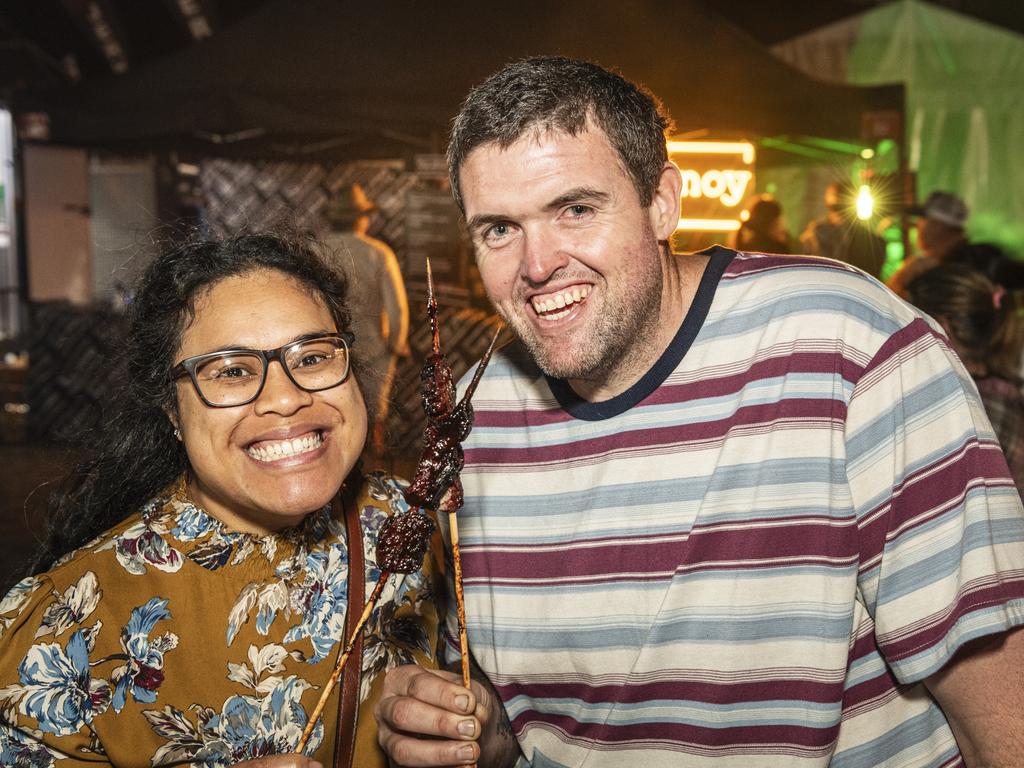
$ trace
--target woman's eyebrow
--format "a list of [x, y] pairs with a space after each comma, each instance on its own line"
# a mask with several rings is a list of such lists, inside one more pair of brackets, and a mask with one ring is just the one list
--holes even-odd
[[[287, 346], [291, 344], [325, 336], [332, 336], [342, 334], [338, 330], [326, 330], [315, 331], [298, 335], [279, 346]], [[260, 347], [240, 345], [241, 344], [228, 344], [193, 356], [217, 354], [219, 353], [236, 351], [263, 351]]]

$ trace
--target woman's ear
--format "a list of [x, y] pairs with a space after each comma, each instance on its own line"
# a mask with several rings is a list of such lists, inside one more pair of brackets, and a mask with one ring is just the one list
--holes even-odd
[[184, 441], [182, 435], [180, 428], [178, 415], [176, 409], [166, 405], [163, 409], [165, 414], [172, 425], [175, 437], [180, 442]]

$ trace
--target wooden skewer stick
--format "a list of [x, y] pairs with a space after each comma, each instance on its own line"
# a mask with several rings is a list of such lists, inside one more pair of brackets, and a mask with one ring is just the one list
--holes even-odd
[[303, 754], [307, 743], [334, 687], [335, 687], [346, 662], [359, 635], [363, 630], [391, 572], [382, 571], [356, 626], [343, 649], [311, 715], [295, 750], [298, 754]]
[[450, 529], [451, 547], [453, 556], [458, 628], [461, 658], [461, 668], [463, 680], [463, 684], [466, 689], [470, 689], [470, 669], [468, 639], [467, 633], [461, 557], [460, 552], [457, 516], [456, 511], [450, 510], [448, 516]]

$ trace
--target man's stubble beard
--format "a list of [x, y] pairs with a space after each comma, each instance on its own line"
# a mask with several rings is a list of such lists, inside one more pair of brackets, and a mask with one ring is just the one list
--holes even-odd
[[561, 339], [542, 338], [535, 335], [533, 325], [520, 315], [498, 310], [503, 319], [524, 344], [541, 370], [552, 378], [603, 383], [616, 373], [630, 370], [633, 359], [646, 359], [649, 354], [647, 348], [657, 334], [664, 278], [660, 266], [660, 246], [652, 231], [648, 230], [639, 249], [629, 256], [641, 270], [633, 275], [626, 284], [615, 288], [615, 293], [605, 291], [603, 308], [598, 316], [589, 318], [587, 326], [576, 331], [572, 337]]

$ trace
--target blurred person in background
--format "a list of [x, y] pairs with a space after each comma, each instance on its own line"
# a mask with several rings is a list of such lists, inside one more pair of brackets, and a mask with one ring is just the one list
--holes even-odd
[[366, 380], [370, 402], [375, 410], [376, 427], [372, 436], [372, 447], [379, 456], [384, 451], [384, 437], [394, 379], [399, 357], [408, 355], [409, 310], [406, 292], [398, 261], [394, 253], [385, 243], [368, 235], [371, 215], [377, 208], [358, 183], [354, 183], [339, 192], [328, 204], [326, 215], [329, 230], [322, 239], [330, 261], [345, 272], [352, 287], [349, 295], [358, 299], [351, 302], [353, 331], [360, 344], [360, 353], [368, 370]]
[[734, 235], [731, 246], [741, 251], [788, 254], [792, 252], [791, 239], [783, 221], [781, 205], [770, 195], [765, 194], [756, 197], [747, 210], [748, 215]]
[[1008, 254], [1003, 248], [994, 244], [993, 243], [966, 243], [957, 248], [949, 258], [947, 263], [964, 265], [981, 273], [994, 283], [1012, 293], [1024, 292], [1024, 263]]
[[359, 613], [378, 575], [373, 553], [383, 520], [408, 509], [396, 479], [380, 474], [363, 475], [359, 463], [369, 420], [351, 357], [352, 341], [344, 277], [327, 266], [306, 242], [270, 234], [249, 234], [222, 241], [199, 242], [166, 251], [145, 272], [131, 307], [123, 392], [111, 393], [105, 431], [92, 459], [72, 473], [52, 499], [48, 537], [26, 576], [0, 603], [0, 765], [59, 765], [250, 765], [254, 768], [314, 768], [319, 765], [345, 765], [352, 749], [359, 767], [385, 766], [371, 713], [383, 671], [402, 663], [432, 664], [437, 622], [433, 563], [389, 583], [368, 623], [349, 696], [363, 698], [355, 728], [339, 728], [339, 690], [332, 695], [306, 749], [309, 758], [292, 754], [344, 644], [349, 608]]
[[915, 224], [919, 253], [905, 260], [901, 266], [886, 282], [887, 286], [902, 297], [907, 298], [906, 289], [909, 283], [928, 270], [948, 261], [955, 261], [957, 251], [968, 245], [965, 229], [969, 215], [969, 210], [965, 202], [957, 195], [944, 191], [933, 191], [923, 203], [911, 207], [910, 214], [916, 217]]
[[839, 182], [832, 182], [826, 188], [823, 198], [826, 212], [823, 217], [810, 222], [800, 237], [800, 252], [827, 257], [848, 263], [877, 278], [880, 274], [885, 258], [885, 241], [872, 232], [851, 214], [853, 207], [848, 188]]
[[960, 264], [945, 264], [926, 271], [906, 286], [907, 297], [912, 303], [940, 323], [952, 346], [976, 384], [989, 419], [1002, 447], [1019, 490], [1024, 489], [1024, 398], [1022, 394], [1020, 373], [1024, 327], [1013, 298], [1005, 289], [970, 267]]

